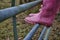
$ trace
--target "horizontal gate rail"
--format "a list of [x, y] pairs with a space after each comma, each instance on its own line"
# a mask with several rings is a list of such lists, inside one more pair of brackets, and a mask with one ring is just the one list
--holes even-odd
[[31, 39], [39, 27], [41, 25], [38, 24], [34, 25], [34, 27], [32, 29], [27, 35], [24, 39], [25, 40], [31, 40]]
[[[47, 27], [46, 26], [43, 28], [42, 32], [41, 32], [40, 37], [38, 38], [38, 40], [48, 40], [49, 35], [51, 30], [51, 27], [50, 27], [49, 28]], [[23, 40], [31, 40], [34, 34], [34, 35], [37, 30], [40, 26], [39, 24], [34, 25], [34, 27], [32, 29]], [[47, 34], [45, 35], [45, 34]], [[44, 37], [45, 36], [45, 37]]]
[[4, 20], [17, 14], [20, 12], [22, 12], [28, 9], [30, 9], [30, 8], [35, 6], [41, 2], [41, 0], [40, 1], [36, 1], [24, 4], [17, 6], [4, 9], [0, 10], [0, 22], [2, 22]]

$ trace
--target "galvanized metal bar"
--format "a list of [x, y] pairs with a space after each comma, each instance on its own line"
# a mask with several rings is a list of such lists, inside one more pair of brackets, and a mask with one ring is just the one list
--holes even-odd
[[47, 30], [47, 31], [43, 40], [48, 40], [49, 35], [51, 31], [52, 26], [51, 28], [50, 26]]
[[42, 40], [47, 29], [47, 27], [44, 27], [41, 33], [39, 38], [38, 39], [38, 40]]
[[21, 5], [17, 6], [4, 9], [0, 10], [0, 22], [2, 22], [4, 20], [17, 14], [19, 14], [19, 12], [22, 12], [28, 9], [30, 9], [30, 8], [35, 6], [41, 2], [42, 0], [38, 1], [36, 1], [28, 3]]
[[[12, 19], [13, 21], [13, 28], [14, 36], [14, 40], [18, 40], [17, 30], [16, 25], [17, 27], [16, 20], [16, 15], [14, 15]], [[11, 4], [12, 7], [15, 6], [15, 0], [11, 0], [12, 3]]]
[[13, 28], [14, 36], [14, 40], [18, 40], [17, 28], [15, 27], [17, 26], [16, 23], [16, 18], [17, 17], [13, 16]]
[[25, 40], [31, 40], [31, 39], [39, 27], [41, 25], [37, 24], [35, 25], [34, 26], [32, 29], [24, 39]]

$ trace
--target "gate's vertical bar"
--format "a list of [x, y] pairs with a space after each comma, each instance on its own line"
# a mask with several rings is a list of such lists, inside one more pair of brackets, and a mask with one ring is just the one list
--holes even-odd
[[19, 0], [19, 4], [22, 4], [22, 0]]
[[38, 40], [42, 40], [45, 33], [47, 29], [47, 27], [44, 27], [39, 38], [38, 39]]
[[49, 35], [51, 31], [51, 28], [53, 27], [49, 27], [46, 32], [44, 39], [44, 40], [48, 40]]
[[[14, 36], [14, 40], [18, 40], [17, 30], [16, 25], [17, 27], [16, 22], [16, 16], [17, 15], [13, 16], [13, 28]], [[11, 6], [15, 6], [15, 0], [11, 0], [12, 3]]]

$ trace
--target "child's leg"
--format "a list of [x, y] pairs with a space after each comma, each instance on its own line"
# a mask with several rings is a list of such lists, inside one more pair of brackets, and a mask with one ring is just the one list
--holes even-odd
[[[40, 11], [40, 12], [36, 14], [32, 14], [29, 16], [25, 18], [25, 21], [29, 23], [34, 24], [39, 23], [47, 26], [51, 26], [53, 22], [55, 17], [57, 14], [57, 12], [59, 8], [59, 3], [60, 1], [56, 0], [43, 0], [43, 6]], [[31, 15], [32, 15], [32, 16], [31, 17]]]

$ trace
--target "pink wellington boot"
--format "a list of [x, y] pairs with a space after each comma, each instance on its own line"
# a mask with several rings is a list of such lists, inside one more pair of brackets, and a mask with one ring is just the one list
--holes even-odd
[[57, 0], [43, 0], [43, 7], [41, 9], [39, 13], [35, 14], [29, 14], [29, 16], [25, 18], [25, 21], [29, 23], [34, 24], [38, 23], [46, 26], [49, 27], [51, 26], [54, 20], [56, 15], [57, 15], [57, 12], [59, 8], [60, 0], [59, 1]]

